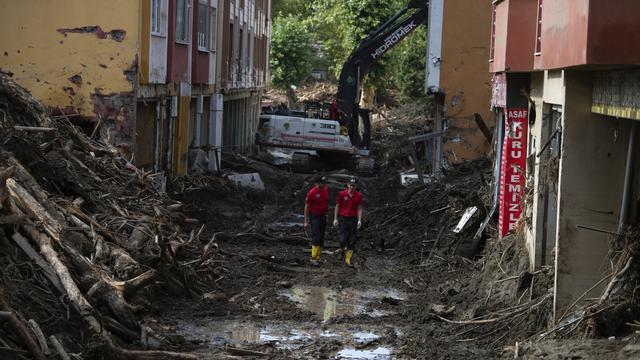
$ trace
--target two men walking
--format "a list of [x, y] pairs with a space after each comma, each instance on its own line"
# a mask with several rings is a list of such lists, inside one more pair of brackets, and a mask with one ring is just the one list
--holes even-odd
[[[340, 235], [340, 245], [341, 249], [344, 253], [345, 263], [349, 266], [353, 266], [351, 261], [357, 240], [357, 230], [362, 226], [363, 200], [362, 194], [356, 188], [356, 183], [355, 179], [351, 179], [346, 188], [337, 195], [335, 208], [333, 225], [339, 229]], [[318, 177], [314, 179], [314, 185], [307, 194], [304, 213], [304, 224], [305, 228], [311, 227], [311, 237], [312, 243], [311, 264], [318, 264], [321, 255], [326, 227], [329, 191], [324, 177]]]

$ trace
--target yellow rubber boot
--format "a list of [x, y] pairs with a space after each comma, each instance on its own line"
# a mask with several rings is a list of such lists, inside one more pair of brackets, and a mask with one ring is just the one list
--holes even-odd
[[319, 258], [318, 252], [319, 254], [319, 247], [314, 245], [312, 245], [311, 257], [313, 260], [317, 260], [318, 256]]
[[352, 266], [351, 260], [353, 253], [353, 251], [351, 250], [346, 250], [345, 255], [345, 262], [348, 266]]
[[316, 260], [320, 260], [322, 252], [322, 246], [317, 246]]

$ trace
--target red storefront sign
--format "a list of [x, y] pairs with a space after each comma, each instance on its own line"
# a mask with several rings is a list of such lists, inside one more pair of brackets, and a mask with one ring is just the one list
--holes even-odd
[[505, 124], [505, 139], [503, 143], [503, 150], [501, 164], [500, 203], [499, 222], [499, 235], [501, 239], [504, 236], [510, 231], [514, 229], [522, 213], [524, 205], [524, 194], [526, 179], [526, 166], [528, 109], [508, 109]]

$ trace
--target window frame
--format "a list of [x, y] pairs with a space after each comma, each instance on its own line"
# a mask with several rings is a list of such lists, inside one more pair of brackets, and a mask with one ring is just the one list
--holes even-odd
[[215, 6], [215, 0], [213, 0], [209, 10], [210, 10], [209, 17], [209, 51], [215, 53], [217, 49], [218, 21], [218, 15], [217, 6]]
[[[190, 0], [177, 0], [176, 3], [175, 26], [175, 43], [189, 45], [191, 41], [191, 36], [189, 36], [190, 30], [191, 20], [189, 15], [191, 6], [190, 4]], [[179, 32], [178, 25], [178, 17], [179, 13], [178, 10], [180, 6], [180, 1], [184, 1], [183, 11], [184, 17], [184, 23], [183, 27], [184, 33], [184, 39], [178, 36]]]
[[150, 27], [152, 35], [160, 35], [161, 23], [161, 19], [160, 14], [161, 10], [162, 0], [151, 0], [151, 22]]
[[[198, 13], [196, 26], [197, 42], [196, 41], [198, 51], [203, 52], [209, 52], [209, 20], [209, 10], [210, 6], [209, 4], [209, 0], [197, 0], [198, 6]], [[200, 25], [200, 21], [202, 16], [203, 16], [201, 12], [204, 7], [205, 13], [205, 19], [204, 24], [205, 28], [203, 32], [201, 32]], [[204, 38], [201, 43], [201, 35], [204, 35]]]
[[[151, 0], [151, 7], [150, 32], [152, 36], [161, 37], [166, 37], [167, 35], [168, 25], [167, 27], [168, 20], [167, 16], [168, 12], [168, 4], [167, 0]], [[157, 16], [154, 20], [154, 13]]]

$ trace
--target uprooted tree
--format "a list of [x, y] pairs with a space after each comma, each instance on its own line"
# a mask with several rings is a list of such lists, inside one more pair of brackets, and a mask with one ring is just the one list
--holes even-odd
[[61, 316], [52, 309], [68, 304], [80, 322], [76, 325], [90, 334], [92, 347], [109, 358], [120, 359], [135, 358], [196, 359], [195, 355], [156, 351], [125, 350], [122, 345], [133, 342], [144, 343], [144, 331], [135, 314], [140, 307], [135, 304], [139, 297], [153, 298], [153, 292], [169, 292], [186, 296], [196, 296], [212, 287], [215, 267], [209, 260], [216, 255], [215, 246], [210, 246], [203, 253], [197, 240], [202, 228], [197, 226], [180, 211], [182, 204], [169, 198], [158, 190], [157, 179], [134, 166], [109, 145], [90, 138], [72, 126], [66, 117], [49, 118], [41, 104], [4, 74], [0, 73], [0, 131], [3, 135], [0, 147], [0, 251], [18, 254], [30, 264], [31, 275], [9, 271], [16, 266], [13, 255], [1, 258], [5, 281], [0, 284], [0, 317], [8, 319], [11, 325], [8, 333], [0, 328], [3, 350], [43, 359], [54, 350], [63, 356], [66, 347], [73, 347], [78, 339], [59, 340], [54, 336], [47, 338], [45, 334], [55, 331], [56, 324], [64, 323], [66, 319], [46, 320], [47, 326], [41, 327], [37, 312], [22, 307], [21, 297], [50, 305], [52, 317]]

